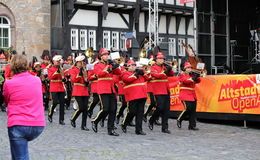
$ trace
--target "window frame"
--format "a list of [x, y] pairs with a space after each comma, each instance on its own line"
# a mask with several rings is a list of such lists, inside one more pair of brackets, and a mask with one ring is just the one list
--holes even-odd
[[[110, 44], [110, 31], [106, 30], [104, 31], [103, 32], [103, 48], [107, 48], [106, 49], [110, 50], [111, 45]], [[107, 40], [107, 47], [105, 44], [105, 40]], [[108, 35], [105, 35], [106, 34]]]
[[[112, 32], [112, 36], [111, 40], [112, 44], [111, 43], [112, 46], [111, 47], [116, 50], [119, 50], [119, 32], [113, 31]], [[115, 47], [114, 44], [114, 39], [116, 41], [115, 43]], [[114, 35], [115, 33], [115, 37]]]
[[[80, 44], [80, 50], [86, 50], [88, 47], [88, 35], [87, 37], [88, 33], [88, 30], [86, 29], [81, 29], [80, 32], [80, 40], [79, 38]], [[83, 43], [84, 47], [82, 45], [82, 40], [84, 39], [84, 45]], [[85, 32], [84, 33], [84, 34], [81, 33]]]
[[[7, 48], [11, 47], [11, 24], [9, 18], [8, 18], [5, 16], [0, 16], [0, 29], [2, 33], [2, 37], [0, 34], [0, 39], [3, 41], [0, 41], [1, 42], [0, 47], [1, 48]], [[6, 37], [3, 36], [4, 30], [5, 29], [7, 29], [8, 36]], [[8, 43], [7, 46], [3, 46], [4, 40], [5, 39], [7, 39]], [[7, 24], [3, 24], [3, 22], [4, 18], [7, 22]]]
[[176, 38], [169, 38], [168, 41], [168, 45], [169, 43], [168, 48], [169, 52], [169, 56], [177, 56], [176, 51]]
[[[96, 30], [89, 30], [88, 33], [88, 47], [93, 47], [93, 51], [94, 50], [96, 50]], [[91, 44], [92, 40], [91, 40], [93, 37], [93, 46]], [[94, 35], [91, 34], [92, 32], [93, 34]]]
[[[79, 43], [78, 40], [79, 38], [78, 29], [72, 28], [71, 31], [71, 50], [78, 50], [79, 49], [79, 45], [78, 47]], [[75, 38], [75, 45], [73, 45], [73, 38]], [[75, 31], [75, 33], [72, 32]]]
[[185, 55], [185, 49], [181, 42], [183, 42], [185, 45], [185, 40], [187, 39], [183, 38], [178, 38], [178, 55], [182, 57], [186, 56]]
[[120, 50], [125, 51], [127, 50], [126, 45], [127, 38], [124, 36], [126, 33], [127, 32], [121, 32], [120, 35], [120, 47], [119, 45]]

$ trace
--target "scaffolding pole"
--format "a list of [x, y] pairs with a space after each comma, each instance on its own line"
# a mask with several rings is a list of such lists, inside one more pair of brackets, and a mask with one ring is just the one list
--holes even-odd
[[148, 26], [149, 36], [149, 43], [148, 48], [151, 49], [156, 46], [158, 45], [158, 25], [159, 27], [158, 20], [158, 0], [149, 0], [149, 22]]

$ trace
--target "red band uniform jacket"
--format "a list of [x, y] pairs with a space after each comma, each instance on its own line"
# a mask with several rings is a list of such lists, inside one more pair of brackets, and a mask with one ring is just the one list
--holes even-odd
[[151, 84], [148, 84], [152, 86], [152, 90], [154, 95], [167, 95], [170, 91], [169, 92], [168, 76], [173, 76], [174, 74], [175, 73], [171, 70], [167, 76], [164, 72], [166, 69], [163, 65], [161, 66], [155, 64], [151, 66], [151, 73], [152, 79], [150, 81]]
[[139, 75], [138, 78], [135, 76], [133, 75], [136, 74], [128, 71], [127, 71], [122, 74], [122, 79], [124, 83], [124, 86], [125, 100], [128, 102], [136, 99], [147, 98], [147, 95], [146, 82], [149, 78], [149, 75], [145, 74], [144, 76]]
[[192, 77], [190, 74], [182, 73], [179, 75], [180, 87], [180, 100], [185, 101], [195, 101], [197, 100], [195, 92], [195, 84], [200, 82], [200, 81], [199, 77], [196, 82], [192, 80], [193, 75]]
[[50, 80], [50, 92], [63, 92], [65, 91], [63, 81], [62, 83], [62, 78], [61, 74], [57, 72], [58, 70], [58, 68], [53, 66], [52, 65], [49, 69], [48, 67], [48, 77]]
[[97, 86], [97, 93], [100, 94], [112, 94], [112, 93], [116, 94], [116, 91], [114, 85], [113, 74], [120, 75], [121, 73], [121, 69], [120, 71], [119, 67], [115, 69], [110, 73], [107, 70], [107, 68], [112, 68], [112, 65], [109, 65], [104, 62], [101, 61], [94, 66], [94, 71], [97, 75], [98, 79]]
[[117, 89], [117, 94], [120, 95], [124, 95], [124, 91], [123, 87], [124, 83], [122, 80], [122, 74], [127, 71], [126, 70], [124, 67], [119, 67], [121, 71], [121, 75], [113, 75], [114, 82]]
[[73, 84], [73, 87], [72, 96], [89, 96], [88, 87], [86, 86], [84, 77], [79, 75], [80, 71], [80, 69], [76, 67], [74, 67], [70, 72], [71, 76], [71, 80]]
[[88, 73], [88, 80], [90, 81], [91, 91], [93, 93], [97, 93], [97, 83], [98, 79], [96, 73], [95, 75], [95, 70], [89, 70]]
[[6, 64], [4, 76], [6, 80], [8, 80], [13, 78], [13, 76], [12, 72], [10, 68], [10, 64], [8, 64], [7, 66]]

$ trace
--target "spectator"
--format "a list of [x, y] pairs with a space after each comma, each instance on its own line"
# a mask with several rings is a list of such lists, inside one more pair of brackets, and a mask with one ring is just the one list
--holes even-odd
[[7, 123], [12, 159], [14, 160], [18, 159], [29, 160], [28, 142], [36, 138], [43, 132], [45, 124], [44, 111], [42, 94], [42, 90], [41, 81], [38, 77], [34, 76], [27, 72], [28, 63], [25, 55], [15, 55], [12, 59], [10, 64], [10, 68], [14, 76], [13, 79], [8, 80], [4, 83], [3, 92], [4, 98], [7, 105]]

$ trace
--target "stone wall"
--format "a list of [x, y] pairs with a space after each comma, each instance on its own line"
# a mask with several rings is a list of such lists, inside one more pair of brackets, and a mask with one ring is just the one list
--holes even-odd
[[11, 21], [11, 34], [12, 36], [11, 43], [17, 51], [19, 53], [25, 52], [29, 57], [34, 56], [39, 57], [44, 49], [50, 50], [50, 16], [51, 0], [0, 0], [0, 16], [3, 15], [8, 17]]

